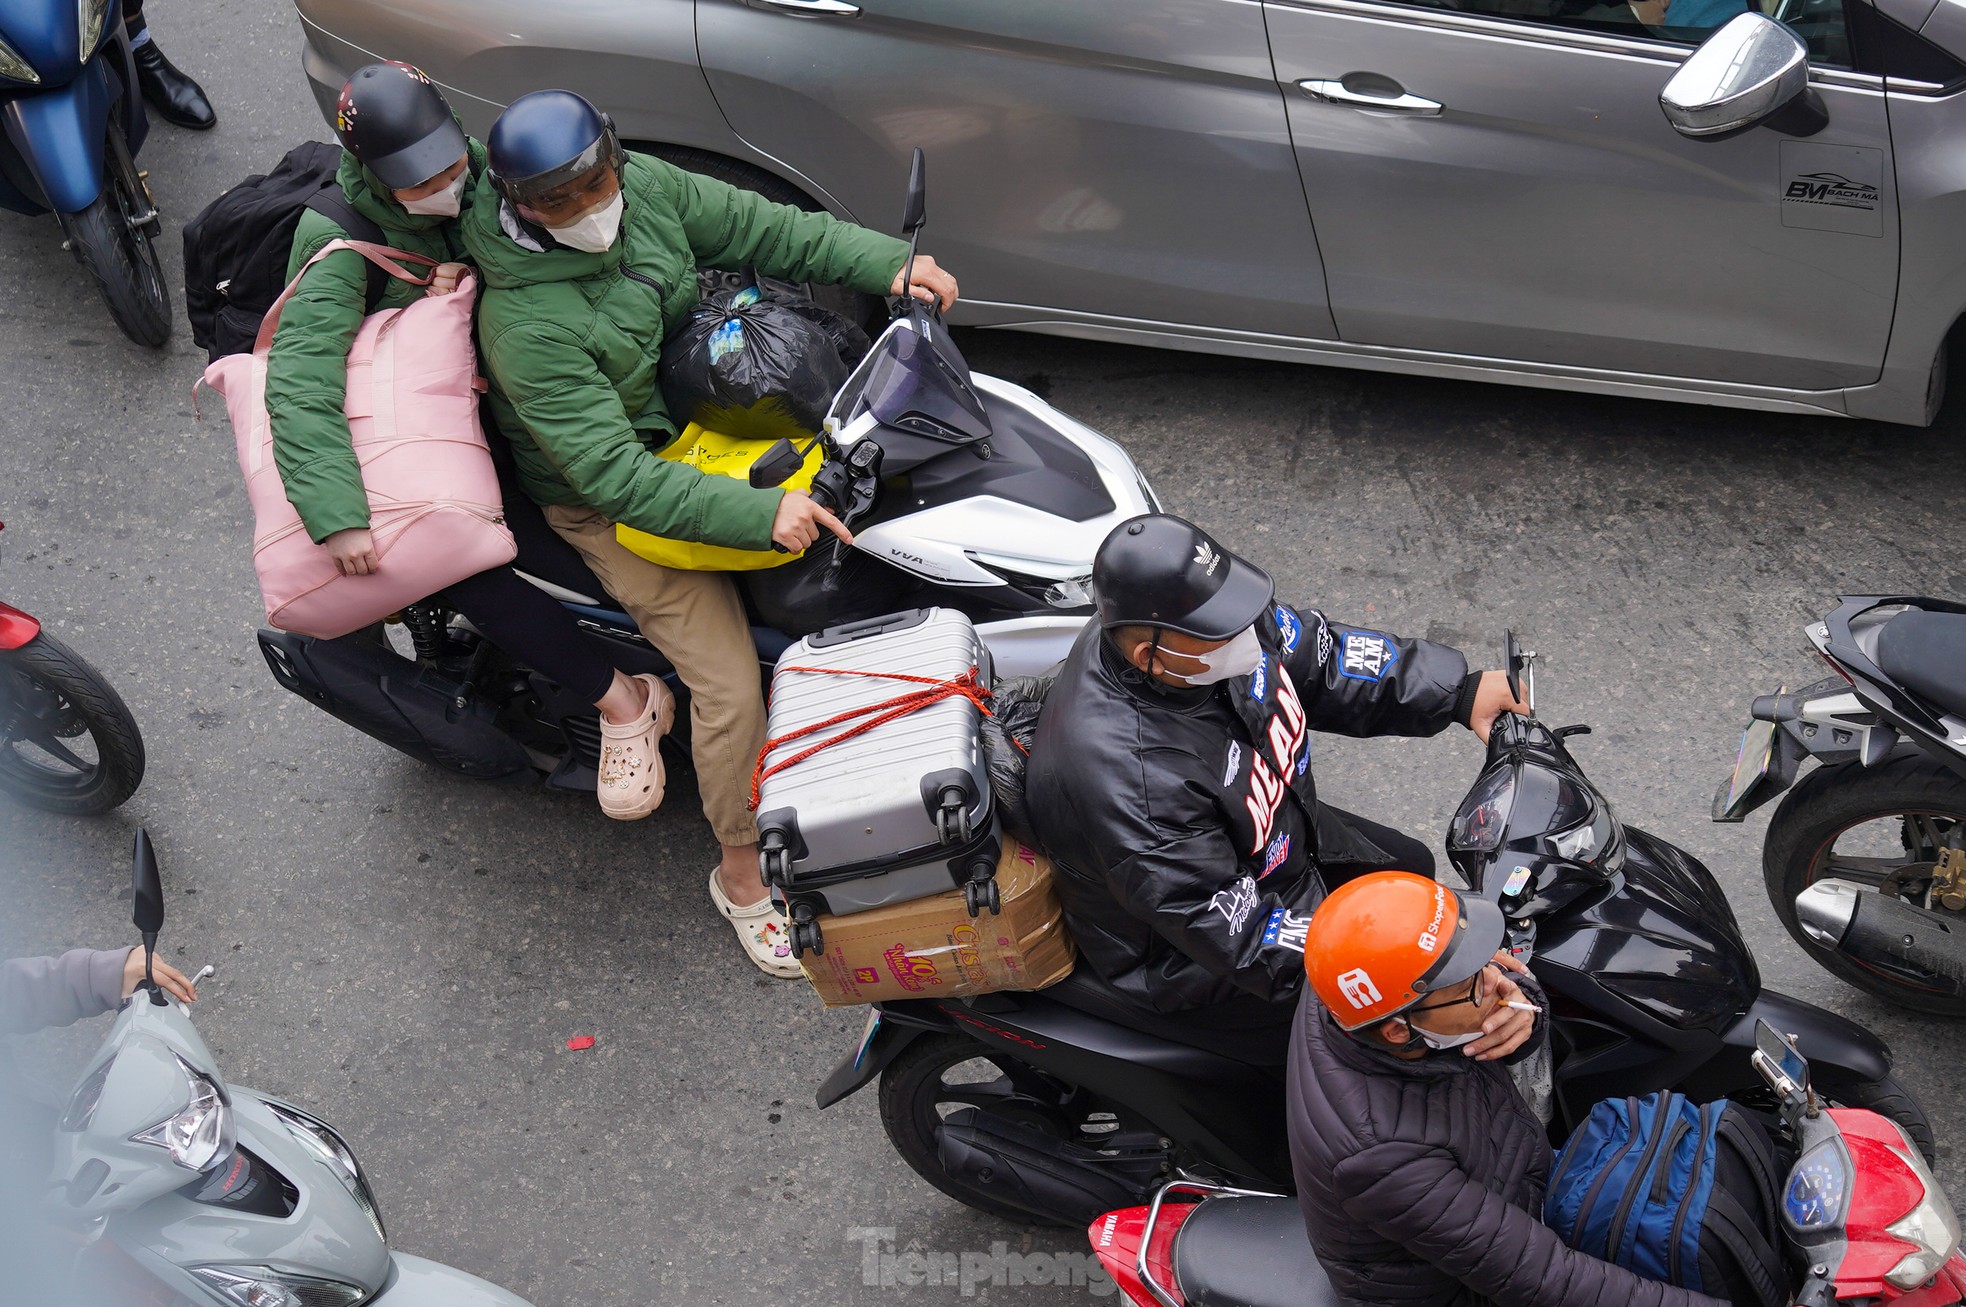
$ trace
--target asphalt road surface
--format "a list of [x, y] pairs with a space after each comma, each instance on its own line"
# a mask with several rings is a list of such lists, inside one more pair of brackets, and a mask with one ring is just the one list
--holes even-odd
[[[185, 967], [218, 964], [195, 1015], [228, 1077], [307, 1104], [350, 1135], [372, 1173], [396, 1246], [463, 1266], [547, 1307], [608, 1303], [1071, 1301], [1096, 1288], [1013, 1284], [1068, 1273], [1085, 1244], [1071, 1231], [1029, 1231], [966, 1212], [915, 1179], [881, 1136], [870, 1092], [821, 1115], [812, 1091], [858, 1030], [857, 1013], [823, 1011], [802, 984], [769, 981], [745, 965], [704, 891], [715, 850], [686, 787], [651, 821], [612, 824], [588, 801], [448, 780], [327, 719], [271, 683], [255, 649], [249, 517], [221, 404], [189, 399], [203, 360], [184, 327], [161, 355], [124, 344], [47, 221], [0, 215], [0, 515], [6, 522], [0, 596], [42, 617], [117, 684], [143, 725], [151, 760], [141, 791], [114, 816], [79, 822], [0, 805], [1, 953], [128, 941], [126, 851], [139, 823], [158, 840], [169, 892], [164, 954]], [[1959, 405], [1929, 431], [1430, 381], [972, 331], [962, 340], [975, 368], [1019, 381], [1127, 445], [1169, 503], [1274, 570], [1285, 597], [1345, 619], [1452, 642], [1490, 666], [1505, 626], [1545, 653], [1539, 700], [1550, 720], [1593, 724], [1577, 755], [1626, 818], [1684, 845], [1719, 873], [1770, 984], [1848, 1015], [1886, 1037], [1940, 1131], [1942, 1179], [1959, 1195], [1966, 1108], [1954, 1093], [1966, 1026], [1917, 1019], [1865, 998], [1811, 966], [1775, 923], [1758, 874], [1762, 818], [1723, 828], [1705, 819], [1752, 695], [1819, 676], [1799, 630], [1840, 592], [1966, 593], [1955, 488], [1966, 481]], [[162, 0], [151, 16], [161, 44], [214, 93], [221, 125], [205, 136], [158, 126], [142, 157], [164, 211], [174, 280], [179, 226], [220, 190], [303, 139], [327, 137], [300, 76], [298, 22], [277, 0]], [[1327, 798], [1436, 842], [1481, 760], [1472, 736], [1454, 729], [1435, 741], [1318, 741], [1316, 763]], [[13, 1054], [52, 1083], [74, 1072], [106, 1022], [14, 1042]], [[914, 1284], [931, 1254], [964, 1266], [968, 1283]]]

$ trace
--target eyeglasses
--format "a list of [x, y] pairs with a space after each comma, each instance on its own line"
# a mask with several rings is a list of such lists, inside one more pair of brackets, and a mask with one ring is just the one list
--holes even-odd
[[1472, 979], [1469, 993], [1461, 997], [1406, 1009], [1408, 1015], [1451, 1008], [1465, 1003], [1481, 1009], [1488, 1002], [1488, 967], [1484, 967]]

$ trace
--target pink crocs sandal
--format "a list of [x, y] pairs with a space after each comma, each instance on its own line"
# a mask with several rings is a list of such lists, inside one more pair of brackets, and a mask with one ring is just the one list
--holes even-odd
[[672, 727], [677, 703], [667, 686], [656, 676], [641, 673], [633, 678], [647, 686], [648, 700], [642, 713], [630, 723], [615, 724], [601, 718], [602, 752], [597, 778], [597, 796], [604, 814], [618, 820], [638, 820], [652, 813], [663, 802], [665, 778], [659, 750], [660, 739]]
[[717, 872], [714, 868], [710, 876], [710, 895], [716, 907], [735, 929], [749, 959], [764, 972], [776, 978], [797, 979], [804, 974], [799, 964], [792, 956], [789, 928], [784, 914], [773, 905], [769, 897], [753, 905], [742, 907], [734, 906], [721, 889]]

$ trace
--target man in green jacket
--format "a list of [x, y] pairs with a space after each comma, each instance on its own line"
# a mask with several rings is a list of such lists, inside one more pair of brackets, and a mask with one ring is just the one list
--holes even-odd
[[678, 433], [656, 381], [661, 343], [697, 303], [697, 268], [752, 266], [768, 277], [844, 284], [870, 294], [910, 293], [952, 304], [956, 281], [925, 255], [914, 260], [913, 285], [902, 285], [906, 244], [818, 213], [772, 203], [755, 194], [620, 148], [611, 122], [571, 91], [540, 91], [513, 100], [488, 135], [489, 175], [499, 202], [476, 204], [463, 220], [465, 243], [486, 281], [477, 324], [493, 385], [491, 408], [512, 446], [524, 486], [648, 637], [673, 662], [692, 693], [692, 743], [704, 808], [723, 850], [709, 892], [756, 964], [772, 975], [797, 976], [782, 916], [772, 908], [758, 873], [755, 823], [747, 805], [750, 777], [766, 732], [758, 665], [738, 590], [728, 574], [671, 570], [631, 554], [614, 537], [617, 522], [654, 535], [752, 550], [775, 543], [794, 553], [811, 546], [825, 529], [850, 542], [846, 528], [802, 491], [765, 490], [655, 457]]
[[[406, 306], [424, 295], [453, 293], [467, 269], [457, 219], [483, 190], [484, 148], [466, 136], [443, 96], [421, 71], [407, 64], [379, 61], [355, 71], [338, 99], [336, 128], [345, 150], [337, 173], [341, 220], [311, 208], [302, 211], [292, 244], [287, 279], [304, 276], [285, 304], [270, 348], [265, 394], [276, 467], [304, 527], [344, 576], [370, 575], [390, 565], [372, 532], [369, 500], [344, 409], [348, 354], [368, 312]], [[662, 800], [661, 777], [654, 765], [659, 738], [673, 716], [673, 697], [657, 677], [630, 677], [612, 666], [559, 604], [503, 566], [459, 581], [443, 597], [504, 651], [594, 704], [617, 741], [596, 782], [602, 810], [619, 820], [645, 817]], [[429, 286], [388, 276], [374, 305], [367, 302], [373, 264], [354, 251], [336, 250], [308, 266], [333, 241], [353, 238], [365, 218], [388, 247], [440, 261]]]

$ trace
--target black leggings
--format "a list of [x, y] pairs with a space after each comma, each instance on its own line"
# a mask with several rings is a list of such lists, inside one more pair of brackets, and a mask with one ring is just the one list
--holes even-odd
[[510, 567], [502, 566], [474, 575], [445, 589], [442, 596], [503, 650], [588, 702], [598, 702], [611, 687], [615, 669], [593, 641], [578, 629], [573, 618], [560, 603], [517, 575]]

